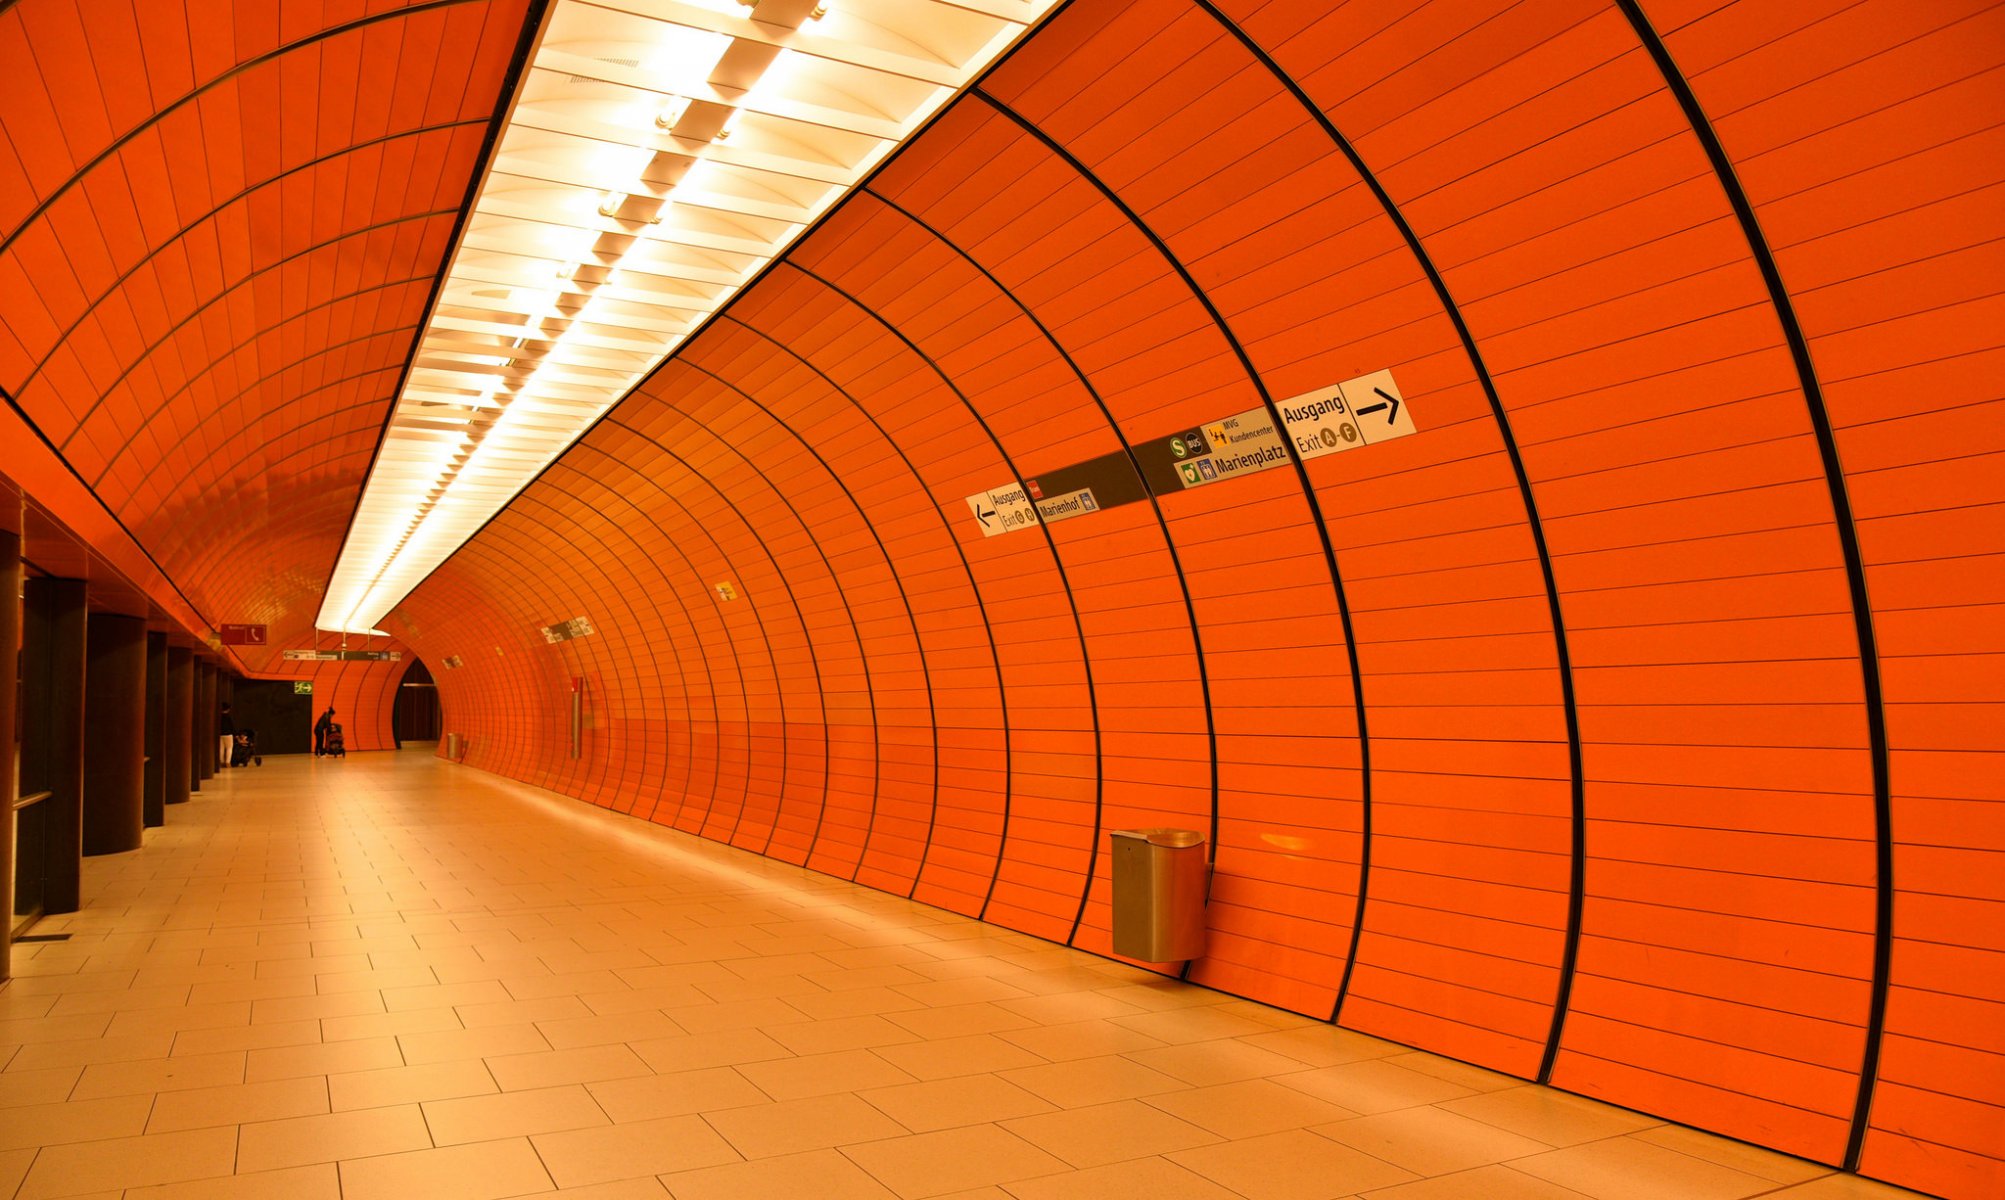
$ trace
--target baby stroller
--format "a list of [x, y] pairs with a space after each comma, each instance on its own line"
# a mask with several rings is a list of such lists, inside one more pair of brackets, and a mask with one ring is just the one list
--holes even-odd
[[234, 768], [255, 765], [262, 766], [262, 757], [256, 753], [255, 731], [250, 729], [242, 729], [235, 734], [229, 765]]
[[325, 737], [324, 746], [324, 755], [345, 757], [345, 741], [342, 724], [332, 723], [328, 727]]

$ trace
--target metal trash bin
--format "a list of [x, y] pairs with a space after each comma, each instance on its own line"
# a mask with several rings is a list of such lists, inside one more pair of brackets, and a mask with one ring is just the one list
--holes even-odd
[[461, 743], [461, 735], [457, 733], [447, 733], [445, 744], [445, 757], [450, 761], [458, 762], [462, 754]]
[[1112, 951], [1121, 956], [1145, 962], [1173, 962], [1202, 956], [1205, 929], [1204, 912], [1208, 874], [1206, 837], [1194, 831], [1168, 828], [1111, 831], [1113, 904]]

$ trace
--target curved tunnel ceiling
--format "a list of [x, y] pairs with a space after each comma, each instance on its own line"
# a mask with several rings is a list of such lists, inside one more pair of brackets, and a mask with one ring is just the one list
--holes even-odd
[[[1509, 6], [1074, 0], [707, 327], [392, 614], [385, 626], [430, 663], [469, 762], [663, 823], [1086, 949], [1109, 952], [1107, 830], [1164, 824], [1207, 830], [1217, 849], [1199, 983], [1924, 1190], [1974, 1197], [2004, 1187], [2004, 788], [2005, 408], [1999, 393], [2005, 217], [2005, 12], [1979, 4], [1729, 5], [1592, 0]], [[1169, 443], [1384, 370], [1416, 432], [1183, 488]], [[303, 482], [257, 539], [274, 580], [209, 536], [132, 521], [184, 588], [234, 589], [307, 619], [347, 514]], [[1032, 487], [1061, 502], [1084, 480], [1095, 509], [987, 537], [970, 500]], [[376, 424], [318, 455], [353, 494], [401, 360], [368, 389]], [[54, 424], [100, 381], [16, 390], [7, 393]], [[227, 475], [181, 485], [198, 512], [228, 511]], [[582, 754], [569, 753], [572, 688], [586, 695]], [[168, 458], [129, 453], [137, 489]]]
[[55, 454], [178, 592], [168, 606], [207, 621], [269, 623], [272, 644], [305, 639], [476, 171], [523, 31], [528, 0], [426, 0], [405, 4], [124, 6], [33, 0], [0, 6], [0, 131], [0, 387], [27, 432]]

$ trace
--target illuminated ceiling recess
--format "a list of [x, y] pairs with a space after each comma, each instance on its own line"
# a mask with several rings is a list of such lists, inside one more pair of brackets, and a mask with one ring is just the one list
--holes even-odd
[[734, 0], [554, 0], [456, 249], [316, 621], [323, 630], [366, 633], [395, 605], [762, 268], [1040, 19], [1057, 0], [761, 0], [747, 6]]

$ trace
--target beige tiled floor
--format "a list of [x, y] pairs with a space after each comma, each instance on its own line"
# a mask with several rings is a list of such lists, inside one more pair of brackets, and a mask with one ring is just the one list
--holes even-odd
[[407, 753], [322, 762], [288, 757], [217, 779], [133, 854], [87, 860], [87, 909], [38, 926], [71, 939], [16, 947], [17, 979], [0, 994], [0, 1200], [57, 1197], [483, 1200], [556, 1191], [585, 1200], [918, 1200], [1325, 1200], [1332, 1199], [1671, 1200], [1876, 1200], [1908, 1193], [1162, 978]]

